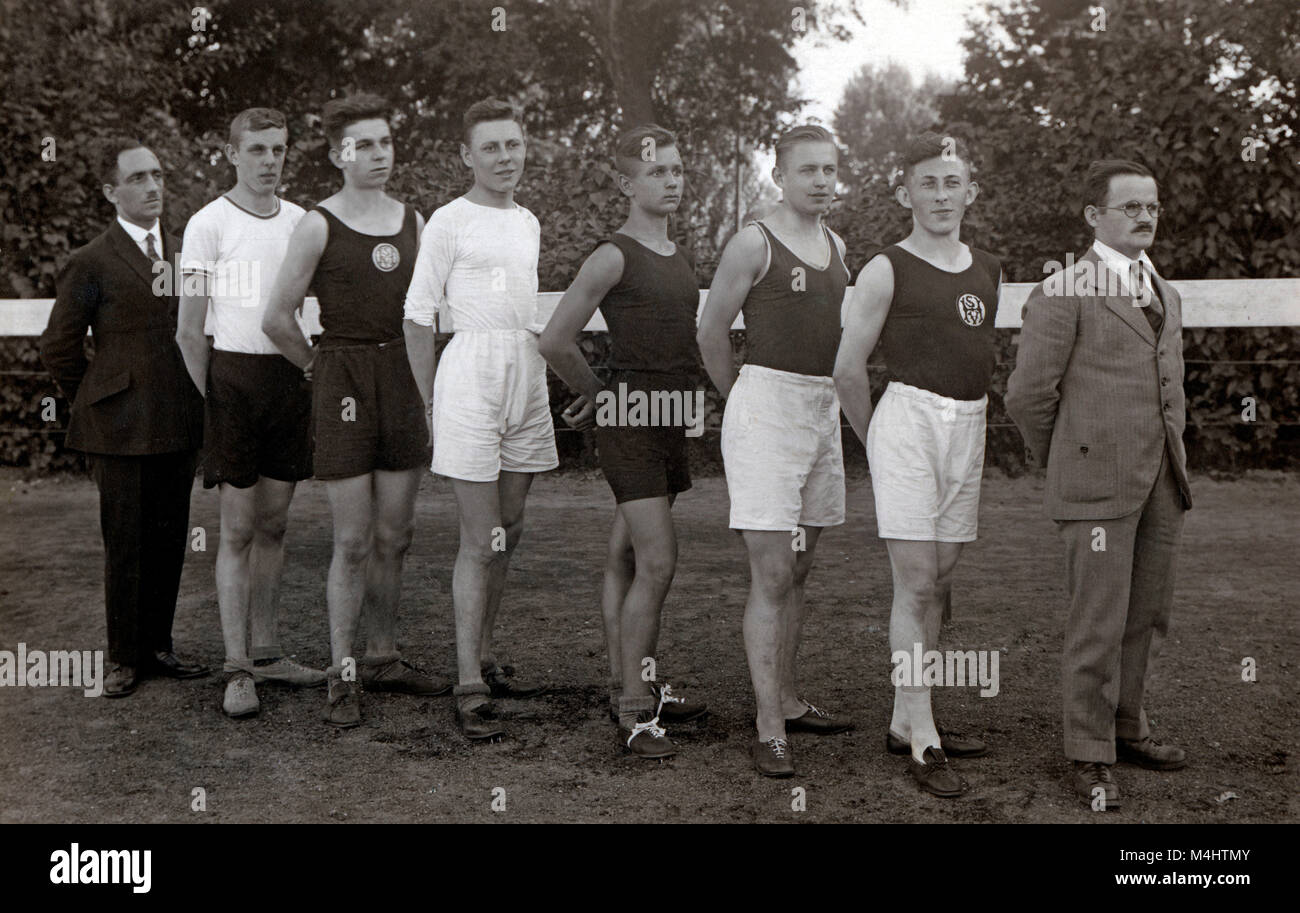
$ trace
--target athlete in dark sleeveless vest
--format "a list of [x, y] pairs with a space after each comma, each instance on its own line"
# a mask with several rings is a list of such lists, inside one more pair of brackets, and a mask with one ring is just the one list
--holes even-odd
[[986, 395], [996, 362], [995, 320], [1000, 279], [1000, 263], [993, 255], [971, 247], [972, 262], [967, 269], [955, 273], [939, 268], [896, 244], [881, 251], [893, 267], [894, 289], [890, 311], [879, 340], [890, 381], [896, 381], [958, 400], [977, 400]]
[[832, 375], [841, 332], [840, 313], [849, 278], [849, 272], [827, 228], [822, 229], [831, 254], [830, 262], [820, 271], [799, 258], [760, 221], [755, 221], [768, 243], [770, 259], [767, 271], [750, 290], [742, 308], [746, 330], [746, 363], [798, 374], [828, 377]]
[[410, 282], [418, 246], [415, 209], [407, 204], [399, 233], [387, 236], [364, 234], [349, 227], [325, 207], [318, 205], [312, 208], [324, 216], [329, 226], [329, 237], [312, 280], [312, 286], [320, 306], [320, 321], [324, 332], [319, 343], [324, 349], [346, 345], [390, 342], [404, 337], [402, 323], [406, 292]]

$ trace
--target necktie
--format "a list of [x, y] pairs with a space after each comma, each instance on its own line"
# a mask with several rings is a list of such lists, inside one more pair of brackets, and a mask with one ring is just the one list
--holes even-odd
[[1140, 261], [1134, 261], [1131, 269], [1132, 287], [1135, 291], [1135, 306], [1141, 307], [1145, 316], [1155, 333], [1159, 334], [1163, 321], [1163, 306], [1153, 281], [1146, 266]]
[[151, 263], [156, 262], [162, 259], [157, 249], [152, 231], [146, 235], [147, 246], [146, 251]]

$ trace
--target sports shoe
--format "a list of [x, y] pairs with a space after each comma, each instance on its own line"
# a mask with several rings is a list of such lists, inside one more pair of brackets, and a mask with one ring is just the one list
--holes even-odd
[[657, 717], [666, 723], [673, 724], [686, 722], [697, 718], [707, 713], [708, 709], [705, 703], [686, 699], [672, 693], [671, 687], [668, 683], [661, 684], [650, 682], [650, 688], [652, 693], [659, 702]]
[[752, 754], [755, 767], [759, 773], [765, 776], [777, 778], [792, 777], [795, 771], [790, 747], [787, 739], [774, 737], [766, 740], [757, 737], [752, 746]]
[[228, 673], [223, 702], [223, 712], [230, 717], [237, 719], [256, 715], [260, 709], [260, 703], [255, 688], [254, 679], [248, 672], [240, 670]]
[[785, 720], [785, 726], [787, 733], [794, 732], [806, 732], [822, 735], [834, 734], [852, 729], [854, 725], [852, 720], [848, 717], [834, 714], [821, 710], [805, 700], [801, 700], [807, 710], [798, 717]]
[[962, 795], [968, 786], [950, 765], [941, 748], [930, 746], [923, 751], [923, 763], [917, 762], [914, 756], [909, 756], [908, 764], [910, 772], [922, 789], [936, 796], [948, 798]]
[[1139, 765], [1145, 769], [1167, 771], [1180, 769], [1186, 766], [1186, 752], [1181, 748], [1160, 743], [1149, 736], [1140, 740], [1116, 739], [1116, 759]]
[[318, 687], [326, 684], [326, 673], [322, 670], [308, 667], [289, 657], [281, 657], [272, 663], [261, 665], [253, 664], [251, 670], [253, 682], [272, 682], [297, 687]]
[[1097, 796], [1096, 790], [1101, 789], [1104, 796], [1104, 803], [1098, 810], [1118, 810], [1121, 806], [1121, 799], [1117, 784], [1112, 775], [1111, 765], [1100, 762], [1073, 761], [1073, 783], [1075, 790], [1091, 809]]
[[375, 660], [364, 657], [360, 665], [362, 687], [367, 691], [400, 693], [425, 696], [444, 695], [452, 690], [452, 682], [440, 676], [428, 674], [400, 657]]
[[501, 698], [523, 698], [535, 696], [545, 693], [548, 689], [547, 685], [539, 683], [530, 683], [516, 678], [514, 666], [496, 664], [482, 666], [482, 677], [490, 690], [491, 696]]
[[666, 734], [666, 730], [659, 725], [659, 718], [653, 711], [643, 710], [638, 713], [636, 723], [631, 730], [620, 727], [620, 741], [627, 735], [625, 745], [630, 752], [639, 757], [649, 759], [660, 759], [672, 756], [676, 753], [676, 748]]
[[[987, 745], [981, 740], [939, 727], [940, 746], [946, 756], [957, 758], [971, 758], [985, 756], [988, 752]], [[899, 737], [891, 731], [887, 731], [886, 748], [889, 753], [899, 755], [906, 755], [911, 753], [910, 741]]]
[[354, 680], [343, 680], [336, 668], [327, 669], [327, 702], [322, 714], [325, 722], [338, 728], [351, 728], [360, 725], [360, 703], [358, 683]]
[[505, 731], [499, 720], [495, 706], [488, 696], [480, 693], [458, 694], [456, 717], [462, 733], [468, 739], [477, 741], [491, 739], [504, 735]]

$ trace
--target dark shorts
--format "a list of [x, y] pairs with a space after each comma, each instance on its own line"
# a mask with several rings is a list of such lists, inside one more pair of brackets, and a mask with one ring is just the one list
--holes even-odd
[[428, 428], [420, 395], [409, 365], [403, 338], [381, 344], [351, 345], [318, 349], [312, 369], [312, 411], [315, 477], [321, 480], [337, 480], [361, 475], [377, 470], [402, 471], [432, 464]]
[[[685, 425], [634, 426], [597, 424], [595, 431], [599, 463], [618, 503], [677, 494], [692, 487], [689, 466]], [[620, 381], [627, 383], [629, 390], [648, 390], [656, 388], [679, 389], [690, 386], [689, 382], [676, 379], [663, 383], [664, 376], [620, 372], [615, 374], [607, 389], [617, 393]]]
[[292, 483], [312, 477], [310, 386], [300, 370], [279, 354], [248, 354], [213, 350], [209, 361], [205, 407], [204, 487], [211, 488], [225, 482], [237, 488], [249, 488], [263, 477]]

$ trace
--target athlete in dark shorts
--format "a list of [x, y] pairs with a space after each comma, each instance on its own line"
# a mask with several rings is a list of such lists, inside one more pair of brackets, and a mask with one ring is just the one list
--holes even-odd
[[[282, 112], [252, 107], [233, 118], [226, 153], [237, 173], [236, 186], [194, 214], [186, 228], [181, 260], [184, 278], [178, 316], [177, 342], [196, 387], [205, 394], [204, 488], [220, 487], [220, 539], [216, 563], [216, 587], [226, 654], [223, 711], [232, 718], [251, 717], [261, 709], [254, 683], [269, 682], [298, 686], [324, 685], [325, 674], [282, 654], [277, 626], [279, 592], [288, 509], [297, 483], [311, 476], [310, 391], [301, 371], [283, 357], [260, 327], [271, 286], [303, 209], [275, 195], [287, 147], [287, 126]], [[205, 318], [210, 320], [213, 344], [205, 337]]]
[[[610, 708], [620, 727], [619, 741], [638, 757], [661, 758], [676, 753], [661, 724], [702, 716], [707, 707], [674, 695], [669, 684], [656, 684], [655, 659], [662, 608], [675, 570], [677, 547], [670, 509], [677, 494], [691, 487], [686, 447], [688, 428], [702, 428], [702, 394], [695, 390], [700, 358], [694, 336], [699, 296], [694, 269], [685, 252], [668, 238], [668, 218], [680, 205], [684, 177], [674, 134], [655, 125], [643, 125], [622, 133], [615, 148], [619, 188], [630, 200], [629, 217], [622, 227], [587, 258], [541, 336], [540, 352], [568, 385], [582, 394], [564, 415], [571, 426], [586, 427], [594, 414], [600, 463], [617, 503], [606, 566], [602, 605], [611, 672]], [[599, 306], [612, 338], [611, 382], [602, 386], [580, 351], [576, 339]]]
[[[788, 735], [798, 731], [827, 735], [851, 729], [851, 719], [821, 710], [799, 696], [795, 682], [795, 665], [804, 615], [804, 588], [821, 531], [844, 522], [845, 486], [837, 398], [830, 374], [840, 333], [840, 310], [848, 281], [843, 242], [820, 221], [832, 203], [837, 180], [838, 149], [830, 132], [809, 124], [789, 130], [777, 143], [773, 179], [783, 191], [783, 200], [763, 222], [745, 226], [727, 243], [710, 289], [698, 335], [704, 365], [718, 390], [727, 398], [722, 431], [722, 451], [731, 506], [730, 526], [742, 533], [750, 562], [751, 584], [743, 621], [744, 642], [756, 700], [756, 736], [750, 748], [755, 768], [765, 776], [788, 777], [795, 773]], [[728, 331], [744, 309], [748, 359], [737, 374]]]
[[[983, 741], [936, 728], [929, 692], [911, 658], [935, 649], [962, 545], [976, 538], [988, 391], [996, 359], [994, 331], [1001, 272], [997, 258], [960, 242], [961, 217], [977, 195], [967, 153], [957, 141], [928, 132], [912, 142], [904, 154], [904, 179], [897, 191], [898, 201], [913, 212], [913, 230], [907, 238], [870, 260], [857, 279], [834, 372], [843, 410], [868, 449], [879, 536], [886, 541], [894, 583], [889, 642], [896, 665], [894, 711], [885, 745], [891, 753], [910, 754], [909, 769], [923, 790], [942, 797], [961, 796], [967, 786], [948, 763], [948, 757], [976, 757], [988, 751]], [[889, 384], [873, 411], [865, 363], [879, 339], [886, 363]]]
[[[353, 647], [364, 598], [367, 611], [367, 654], [362, 660], [361, 681], [367, 690], [439, 695], [450, 690], [450, 682], [423, 673], [402, 659], [397, 649], [395, 629], [403, 560], [412, 538], [414, 506], [422, 466], [428, 458], [429, 431], [405, 353], [402, 323], [403, 305], [423, 224], [418, 213], [383, 192], [394, 158], [385, 102], [376, 96], [363, 94], [327, 103], [322, 122], [330, 144], [330, 161], [343, 172], [344, 188], [307, 213], [295, 231], [262, 327], [287, 358], [312, 376], [316, 475], [326, 483], [334, 525], [333, 551], [326, 591], [332, 637], [325, 721], [346, 728], [360, 723], [359, 693]], [[303, 339], [293, 317], [310, 285], [321, 307], [322, 339], [314, 349]]]

